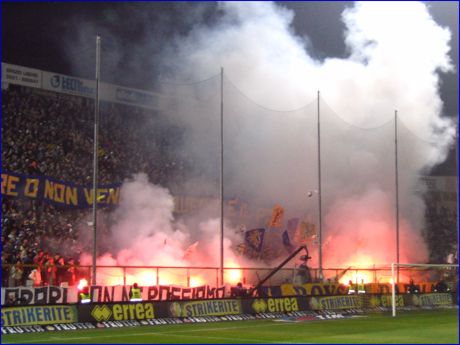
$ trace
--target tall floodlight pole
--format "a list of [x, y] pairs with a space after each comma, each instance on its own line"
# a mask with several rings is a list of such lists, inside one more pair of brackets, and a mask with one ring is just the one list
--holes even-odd
[[99, 116], [99, 88], [100, 66], [100, 38], [98, 35], [96, 38], [96, 76], [95, 74], [96, 82], [95, 92], [94, 131], [94, 135], [93, 142], [94, 140], [93, 157], [93, 194], [92, 192], [93, 208], [92, 220], [93, 230], [93, 246], [92, 269], [92, 276], [91, 285], [96, 285], [96, 249], [97, 243], [96, 239], [97, 231], [97, 197], [98, 175], [98, 138]]
[[[395, 110], [395, 186], [396, 208], [396, 263], [398, 264], [400, 263], [399, 236], [399, 198], [398, 167], [398, 146], [397, 139], [398, 135], [397, 130], [397, 110]], [[397, 267], [397, 283], [399, 283], [399, 264]]]
[[318, 151], [318, 206], [318, 236], [319, 252], [318, 250], [319, 258], [319, 280], [323, 280], [322, 252], [322, 204], [321, 200], [322, 196], [321, 185], [321, 158], [320, 135], [320, 90], [317, 93], [317, 135], [318, 141], [317, 145]]
[[223, 99], [223, 76], [224, 70], [221, 66], [221, 96], [220, 119], [220, 281], [222, 286], [224, 283], [224, 156], [223, 158], [224, 150], [223, 137], [224, 133], [223, 124], [223, 114], [224, 110]]

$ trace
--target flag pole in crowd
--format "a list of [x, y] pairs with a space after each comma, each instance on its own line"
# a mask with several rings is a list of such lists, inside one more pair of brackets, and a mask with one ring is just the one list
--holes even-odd
[[320, 90], [317, 93], [317, 135], [318, 141], [317, 145], [318, 151], [318, 244], [319, 248], [318, 252], [319, 258], [319, 279], [321, 280], [323, 279], [322, 260], [322, 216], [321, 199], [322, 195], [321, 186], [321, 156], [320, 151], [321, 153], [320, 144]]
[[[395, 192], [396, 204], [395, 202], [396, 208], [396, 263], [399, 264], [400, 262], [399, 238], [399, 194], [398, 171], [398, 154], [397, 131], [397, 110], [395, 110], [395, 166]], [[398, 264], [397, 271], [397, 283], [399, 283], [399, 266]]]
[[224, 283], [224, 183], [223, 179], [224, 175], [224, 162], [223, 155], [224, 151], [223, 140], [223, 113], [224, 109], [223, 102], [223, 76], [224, 70], [221, 66], [221, 96], [220, 119], [220, 150], [221, 148], [220, 157], [220, 218], [220, 277], [220, 281], [222, 286]]
[[100, 36], [96, 36], [96, 73], [95, 77], [96, 81], [95, 94], [95, 102], [94, 125], [94, 133], [93, 166], [93, 198], [92, 196], [93, 204], [92, 224], [93, 228], [93, 245], [92, 268], [92, 274], [91, 285], [96, 285], [96, 249], [97, 243], [96, 239], [97, 229], [97, 196], [98, 174], [98, 138], [99, 116], [99, 87], [100, 65]]

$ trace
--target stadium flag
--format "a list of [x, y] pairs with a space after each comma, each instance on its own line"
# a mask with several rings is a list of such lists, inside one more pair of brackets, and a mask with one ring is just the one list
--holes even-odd
[[239, 243], [241, 244], [237, 245], [236, 249], [239, 255], [245, 255], [246, 251], [246, 244], [244, 243]]
[[298, 244], [302, 244], [308, 242], [306, 241], [312, 240], [317, 237], [316, 236], [316, 228], [315, 224], [308, 222], [304, 221], [300, 221], [295, 232], [294, 238], [294, 242]]
[[269, 225], [270, 228], [279, 228], [282, 226], [282, 222], [284, 214], [284, 208], [277, 204], [273, 207], [271, 219]]
[[265, 229], [263, 228], [259, 228], [255, 229], [249, 230], [245, 232], [245, 242], [252, 248], [258, 252], [260, 252], [262, 248], [265, 233]]
[[290, 253], [292, 253], [295, 249], [295, 248], [290, 241], [288, 232], [289, 231], [285, 230], [282, 235], [282, 238], [283, 244], [286, 250]]

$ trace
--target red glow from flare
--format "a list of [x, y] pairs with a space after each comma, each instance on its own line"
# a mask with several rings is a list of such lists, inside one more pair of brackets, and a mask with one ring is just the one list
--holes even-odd
[[348, 285], [348, 284], [350, 280], [353, 284], [358, 283], [362, 283], [366, 284], [368, 283], [372, 283], [374, 279], [372, 273], [367, 271], [360, 271], [356, 272], [350, 272], [346, 274], [341, 278], [339, 282], [343, 284]]
[[159, 279], [157, 279], [157, 269], [143, 268], [127, 269], [124, 273], [118, 268], [105, 268], [99, 272], [98, 276], [103, 285], [109, 286], [120, 285], [132, 285], [136, 283], [140, 286], [148, 286], [163, 285], [172, 285], [196, 287], [209, 284], [209, 280], [213, 281], [211, 277], [201, 274], [193, 273], [188, 276], [187, 270], [176, 270], [159, 269]]
[[84, 278], [80, 280], [77, 288], [79, 289], [77, 290], [81, 290], [85, 287], [88, 286], [88, 281]]
[[372, 283], [374, 280], [374, 276], [371, 271], [359, 270], [353, 270], [353, 268], [366, 269], [371, 268], [374, 264], [373, 260], [370, 256], [361, 254], [358, 253], [352, 256], [350, 260], [346, 266], [353, 267], [343, 276], [341, 278], [339, 282], [342, 284], [348, 285], [349, 281], [353, 283]]
[[196, 287], [206, 285], [206, 283], [201, 277], [195, 276], [190, 278], [190, 287]]
[[156, 285], [156, 274], [157, 273], [152, 270], [144, 269], [146, 270], [140, 270], [137, 274], [133, 275], [129, 275], [127, 278], [127, 285], [131, 285], [135, 283], [136, 283], [141, 286], [149, 286]]
[[234, 268], [225, 270], [224, 281], [232, 285], [236, 285], [237, 283], [242, 281], [243, 275], [243, 271], [239, 268], [240, 266], [235, 262], [227, 262], [226, 265], [228, 267], [236, 267]]

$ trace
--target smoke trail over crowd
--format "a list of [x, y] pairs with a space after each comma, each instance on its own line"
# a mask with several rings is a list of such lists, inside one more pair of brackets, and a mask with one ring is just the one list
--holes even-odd
[[[191, 169], [186, 192], [218, 195], [219, 157], [220, 67], [224, 67], [224, 133], [225, 141], [224, 164], [226, 197], [239, 197], [251, 204], [273, 205], [279, 202], [286, 210], [286, 217], [310, 215], [313, 221], [317, 216], [317, 195], [307, 201], [307, 191], [317, 189], [317, 91], [321, 90], [322, 130], [322, 175], [324, 266], [388, 264], [395, 259], [394, 110], [398, 109], [398, 123], [401, 127], [403, 160], [400, 171], [401, 262], [422, 262], [427, 260], [427, 251], [422, 236], [424, 208], [422, 199], [413, 193], [419, 174], [444, 161], [455, 134], [453, 124], [442, 115], [442, 102], [439, 95], [439, 73], [452, 71], [449, 55], [450, 32], [435, 23], [424, 4], [415, 2], [358, 2], [343, 12], [342, 19], [345, 25], [344, 39], [348, 50], [347, 57], [316, 60], [307, 53], [307, 41], [295, 34], [291, 25], [295, 14], [281, 5], [265, 2], [223, 2], [218, 4], [220, 18], [215, 24], [197, 25], [186, 35], [177, 36], [164, 50], [162, 65], [170, 81], [192, 83], [214, 76], [206, 82], [180, 86], [160, 83], [163, 93], [170, 96], [164, 105], [164, 114], [170, 121], [186, 128], [185, 143], [176, 149], [195, 163], [197, 169]], [[199, 255], [191, 262], [217, 265], [219, 225], [217, 207], [210, 207], [197, 229], [172, 218], [173, 202], [168, 190], [150, 184], [142, 174], [125, 184], [122, 191], [122, 203], [116, 213], [116, 221], [112, 228], [117, 264], [180, 265], [191, 263], [183, 257], [189, 245], [198, 241]], [[232, 260], [237, 260], [230, 249], [235, 230], [228, 228], [225, 253]], [[314, 255], [313, 266], [318, 264]]]

